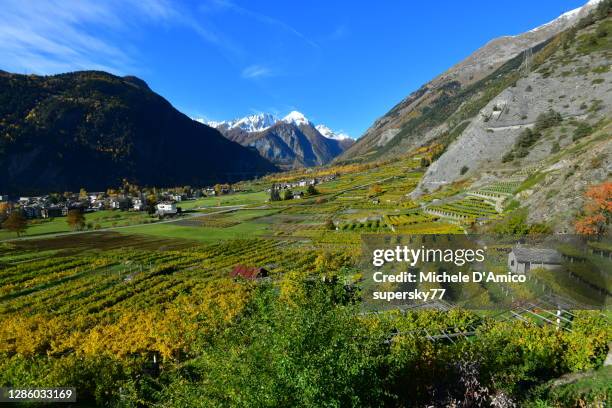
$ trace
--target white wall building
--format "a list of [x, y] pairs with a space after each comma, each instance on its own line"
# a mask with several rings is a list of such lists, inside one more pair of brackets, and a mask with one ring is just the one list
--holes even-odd
[[529, 270], [539, 268], [550, 269], [548, 270], [559, 268], [563, 262], [563, 258], [560, 253], [553, 249], [541, 248], [536, 248], [514, 247], [508, 256], [508, 266], [513, 273], [524, 274], [528, 272]]
[[172, 202], [161, 202], [156, 205], [157, 213], [161, 215], [170, 215], [177, 214], [177, 210], [176, 203]]

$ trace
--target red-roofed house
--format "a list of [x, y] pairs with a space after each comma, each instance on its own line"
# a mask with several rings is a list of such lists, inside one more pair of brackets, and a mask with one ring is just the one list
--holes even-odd
[[235, 278], [239, 277], [250, 280], [254, 280], [266, 277], [270, 274], [265, 268], [259, 267], [251, 267], [239, 264], [234, 267], [230, 273], [230, 276]]

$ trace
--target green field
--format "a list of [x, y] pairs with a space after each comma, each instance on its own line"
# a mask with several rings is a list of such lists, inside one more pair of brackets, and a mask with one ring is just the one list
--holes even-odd
[[[144, 223], [153, 222], [157, 219], [142, 212], [118, 211], [104, 210], [85, 214], [85, 220], [86, 224], [91, 224], [92, 229], [111, 228]], [[29, 222], [29, 226], [23, 236], [31, 236], [62, 233], [71, 231], [65, 217], [59, 217], [51, 219], [40, 219]], [[15, 234], [0, 228], [0, 240], [10, 239], [15, 238]]]
[[268, 198], [268, 194], [264, 191], [259, 191], [257, 192], [249, 192], [226, 195], [222, 195], [217, 197], [209, 197], [193, 200], [183, 201], [177, 204], [184, 210], [190, 210], [198, 208], [214, 207], [238, 205], [249, 205], [264, 204]]

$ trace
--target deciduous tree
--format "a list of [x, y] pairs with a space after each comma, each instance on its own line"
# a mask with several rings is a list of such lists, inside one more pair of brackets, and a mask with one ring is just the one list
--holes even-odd
[[612, 182], [606, 182], [593, 186], [586, 191], [585, 196], [587, 200], [584, 206], [584, 215], [576, 221], [575, 228], [578, 233], [584, 235], [600, 237], [604, 235], [609, 229], [612, 218]]
[[279, 190], [275, 184], [273, 184], [270, 191], [270, 201], [280, 201], [281, 199], [280, 195]]
[[76, 230], [83, 230], [86, 224], [85, 220], [85, 216], [83, 214], [80, 210], [75, 209], [69, 211], [67, 217], [67, 222], [71, 229]]
[[12, 232], [16, 233], [18, 237], [24, 232], [26, 231], [27, 227], [27, 221], [21, 213], [21, 211], [17, 209], [10, 214], [6, 220], [2, 223], [2, 227]]

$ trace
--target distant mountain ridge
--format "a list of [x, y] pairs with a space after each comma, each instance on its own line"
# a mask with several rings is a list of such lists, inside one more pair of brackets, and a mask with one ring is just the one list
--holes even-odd
[[242, 145], [254, 148], [264, 157], [282, 168], [288, 169], [327, 164], [353, 144], [354, 140], [344, 133], [336, 133], [326, 126], [321, 124], [315, 126], [308, 118], [298, 111], [293, 111], [281, 119], [267, 113], [262, 113], [248, 116], [234, 120], [217, 122], [211, 121], [205, 123], [216, 128], [229, 139]]
[[255, 152], [226, 139], [215, 129], [196, 122], [178, 111], [165, 99], [152, 91], [143, 80], [133, 77], [121, 77], [98, 71], [83, 71], [50, 76], [24, 75], [0, 72], [0, 184], [0, 194], [42, 194], [54, 191], [77, 191], [82, 187], [91, 190], [100, 190], [119, 185], [124, 178], [141, 185], [158, 186], [172, 186], [183, 185], [202, 186], [220, 182], [231, 182], [275, 171], [276, 167]]

